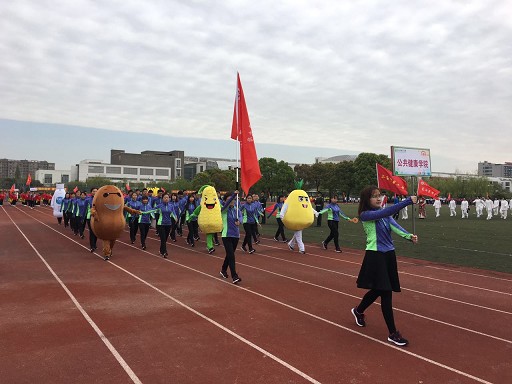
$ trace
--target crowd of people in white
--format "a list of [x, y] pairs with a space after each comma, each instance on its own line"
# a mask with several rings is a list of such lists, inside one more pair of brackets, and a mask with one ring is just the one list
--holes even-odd
[[[507, 219], [508, 211], [512, 209], [512, 200], [508, 201], [504, 198], [500, 200], [498, 199], [492, 200], [489, 198], [477, 198], [472, 201], [471, 205], [475, 206], [475, 212], [477, 219], [484, 215], [484, 208], [487, 214], [486, 220], [491, 220], [495, 216], [500, 215], [500, 219]], [[461, 218], [464, 219], [469, 217], [470, 203], [465, 197], [460, 204]], [[457, 202], [452, 198], [448, 203], [451, 218], [457, 216]], [[439, 217], [441, 212], [442, 203], [440, 199], [436, 199], [433, 204], [436, 216]], [[401, 219], [408, 219], [407, 207], [401, 210]]]

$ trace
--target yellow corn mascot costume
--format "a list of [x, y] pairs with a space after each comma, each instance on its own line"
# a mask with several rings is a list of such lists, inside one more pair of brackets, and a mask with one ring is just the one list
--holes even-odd
[[223, 226], [220, 203], [216, 189], [212, 186], [208, 185], [203, 185], [198, 192], [201, 196], [201, 201], [199, 206], [194, 211], [189, 219], [197, 215], [199, 227], [203, 233], [206, 233], [206, 241], [208, 252], [210, 253], [214, 252], [213, 241], [214, 234], [222, 231]]

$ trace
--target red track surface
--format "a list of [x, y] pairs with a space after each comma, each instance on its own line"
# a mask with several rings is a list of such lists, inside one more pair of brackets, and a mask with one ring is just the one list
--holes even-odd
[[367, 309], [367, 328], [356, 327], [350, 310], [365, 292], [354, 285], [363, 254], [361, 250], [346, 250], [340, 255], [309, 243], [306, 256], [291, 252], [284, 245], [264, 238], [253, 255], [237, 252], [237, 270], [244, 281], [237, 287], [218, 275], [225, 254], [220, 246], [214, 255], [208, 255], [202, 242], [190, 249], [181, 238], [168, 246], [170, 258], [166, 260], [157, 256], [159, 244], [152, 230], [146, 251], [129, 244], [127, 232], [117, 243], [110, 263], [88, 250], [88, 233], [83, 240], [57, 224], [49, 209], [4, 206], [0, 211], [0, 382], [8, 383], [333, 383], [512, 383], [512, 275], [439, 265], [408, 259], [398, 260], [403, 293], [394, 295], [395, 320], [399, 329], [411, 341], [407, 348], [394, 347], [386, 341], [387, 331], [378, 304]]

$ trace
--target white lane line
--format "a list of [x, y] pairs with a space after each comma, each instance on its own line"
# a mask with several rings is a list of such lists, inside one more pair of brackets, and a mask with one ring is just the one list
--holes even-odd
[[130, 378], [134, 384], [143, 384], [140, 380], [115, 348], [88, 314], [83, 308], [78, 301], [63, 282], [57, 275], [44, 258], [14, 221], [6, 211], [7, 215], [13, 224], [25, 239], [44, 264], [66, 293], [89, 324], [94, 330]]
[[[255, 295], [264, 299], [275, 303], [331, 325], [349, 332], [363, 337], [378, 343], [386, 347], [392, 348], [399, 352], [406, 354], [439, 367], [484, 384], [493, 384], [493, 383], [431, 359], [399, 347], [392, 345], [388, 343], [346, 327], [334, 322], [275, 299], [241, 286], [235, 286], [227, 282], [221, 280], [209, 274], [188, 266], [181, 264], [170, 259], [163, 259], [147, 251], [139, 250], [158, 259], [187, 269], [229, 285]], [[170, 296], [156, 287], [109, 260], [111, 264], [140, 281], [179, 304], [203, 317], [203, 315]], [[34, 218], [37, 221], [63, 236], [85, 248], [86, 247], [64, 234], [50, 227], [44, 223]], [[123, 242], [120, 243], [138, 250], [138, 248]], [[195, 253], [201, 253], [200, 251], [192, 250]], [[185, 249], [190, 249], [180, 246], [176, 246]], [[509, 340], [502, 340], [510, 343]], [[216, 323], [213, 319], [212, 323]]]

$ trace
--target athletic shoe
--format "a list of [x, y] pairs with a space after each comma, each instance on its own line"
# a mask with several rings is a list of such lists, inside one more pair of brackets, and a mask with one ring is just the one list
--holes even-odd
[[220, 243], [218, 242], [214, 242], [215, 247], [216, 246], [220, 246]]
[[288, 245], [289, 248], [292, 252], [294, 249], [294, 247], [289, 244]]
[[342, 253], [342, 250], [340, 249], [336, 249], [335, 252], [338, 253]]
[[260, 242], [261, 241], [257, 240], [256, 239], [255, 244], [260, 244]]
[[215, 252], [215, 249], [214, 248], [210, 248], [209, 250], [208, 248], [208, 253], [211, 254]]
[[322, 246], [324, 250], [327, 250], [327, 245], [323, 240], [322, 242]]
[[286, 243], [290, 240], [286, 239], [283, 239], [282, 242], [284, 243]]
[[241, 248], [243, 252], [247, 252], [247, 248], [245, 246], [241, 246]]
[[249, 250], [249, 254], [253, 254], [255, 251], [256, 250], [253, 249]]
[[241, 278], [239, 278], [238, 276], [235, 278], [233, 278], [233, 284], [237, 284], [237, 283], [241, 282]]
[[397, 331], [388, 336], [388, 341], [389, 341], [399, 346], [405, 346], [408, 344], [408, 340], [407, 340], [401, 336], [401, 334]]
[[146, 245], [142, 245], [142, 249], [145, 250], [146, 250]]
[[365, 327], [366, 323], [365, 322], [365, 315], [363, 314], [358, 313], [356, 308], [352, 308], [351, 311], [355, 319], [356, 324], [361, 327]]
[[305, 254], [305, 251], [301, 251], [299, 250], [300, 255], [301, 254]]
[[220, 271], [220, 275], [225, 279], [226, 279], [230, 276], [226, 273], [228, 272]]
[[104, 260], [107, 261], [111, 258], [108, 256], [104, 256]]
[[277, 242], [279, 242], [279, 240], [275, 237], [272, 239]]

